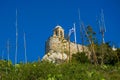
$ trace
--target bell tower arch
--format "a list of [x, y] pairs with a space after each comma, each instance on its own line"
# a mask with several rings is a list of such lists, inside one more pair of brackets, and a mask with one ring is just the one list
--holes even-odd
[[53, 36], [60, 38], [64, 38], [64, 30], [61, 26], [57, 25], [54, 30], [54, 32]]

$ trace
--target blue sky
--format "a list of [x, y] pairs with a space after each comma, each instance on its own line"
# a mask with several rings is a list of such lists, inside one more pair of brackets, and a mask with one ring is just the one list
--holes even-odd
[[104, 10], [105, 22], [105, 23], [107, 31], [105, 34], [105, 41], [111, 41], [115, 43], [116, 45], [120, 47], [119, 26], [120, 28], [120, 1], [118, 0], [0, 0], [0, 58], [2, 55], [3, 50], [4, 52], [4, 56], [3, 54], [4, 59], [7, 59], [6, 45], [8, 38], [10, 41], [10, 58], [14, 64], [15, 46], [15, 27], [16, 7], [18, 10], [18, 62], [24, 62], [24, 55], [23, 36], [23, 32], [27, 33], [26, 34], [27, 48], [27, 53], [28, 61], [30, 62], [39, 60], [38, 59], [38, 57], [42, 58], [44, 54], [45, 50], [45, 42], [48, 38], [50, 36], [53, 34], [52, 32], [55, 26], [58, 25], [62, 26], [65, 30], [66, 35], [67, 34], [69, 30], [73, 25], [74, 21], [76, 23], [77, 33], [77, 40], [79, 44], [81, 42], [79, 32], [78, 10], [79, 7], [80, 11], [81, 19], [87, 27], [87, 25], [91, 25], [95, 31], [96, 31], [99, 38], [100, 39], [99, 29], [96, 23], [96, 16], [99, 16], [102, 8]]

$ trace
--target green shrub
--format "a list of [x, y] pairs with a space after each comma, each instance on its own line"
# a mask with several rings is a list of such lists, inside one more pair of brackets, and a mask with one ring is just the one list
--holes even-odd
[[73, 62], [82, 63], [89, 63], [88, 56], [87, 58], [86, 53], [82, 52], [81, 53], [79, 52], [77, 53], [72, 55], [72, 60]]

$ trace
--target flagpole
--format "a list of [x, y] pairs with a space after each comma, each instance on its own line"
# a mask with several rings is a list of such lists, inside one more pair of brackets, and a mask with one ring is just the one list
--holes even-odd
[[78, 52], [79, 52], [79, 48], [77, 43], [76, 34], [76, 27], [75, 23], [73, 24], [74, 28], [74, 35], [75, 43], [77, 51]]
[[74, 26], [74, 35], [75, 45], [77, 41], [76, 38], [76, 30], [75, 23], [73, 24]]

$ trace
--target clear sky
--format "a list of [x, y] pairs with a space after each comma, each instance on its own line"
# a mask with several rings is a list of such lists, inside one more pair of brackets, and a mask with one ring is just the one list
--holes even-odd
[[39, 55], [41, 59], [43, 57], [45, 50], [45, 42], [48, 38], [50, 36], [53, 34], [52, 32], [55, 26], [58, 25], [62, 26], [65, 30], [66, 35], [71, 27], [72, 28], [74, 22], [76, 23], [77, 33], [77, 40], [79, 44], [81, 42], [80, 37], [79, 25], [78, 16], [78, 7], [80, 10], [81, 19], [87, 27], [87, 25], [91, 25], [96, 32], [100, 39], [99, 29], [96, 22], [96, 16], [99, 16], [102, 8], [104, 11], [105, 23], [107, 32], [105, 34], [105, 41], [111, 41], [115, 43], [116, 45], [120, 47], [120, 38], [119, 34], [120, 24], [120, 1], [118, 0], [0, 0], [0, 57], [2, 56], [2, 52], [4, 52], [3, 56], [5, 60], [6, 58], [7, 60], [7, 53], [6, 49], [7, 43], [8, 38], [10, 42], [10, 58], [14, 64], [15, 46], [15, 30], [16, 30], [15, 26], [16, 12], [16, 7], [18, 10], [18, 62], [24, 62], [24, 55], [23, 36], [23, 32], [27, 33], [26, 34], [27, 48], [27, 53], [28, 61], [30, 62], [39, 60], [38, 59], [38, 57]]

